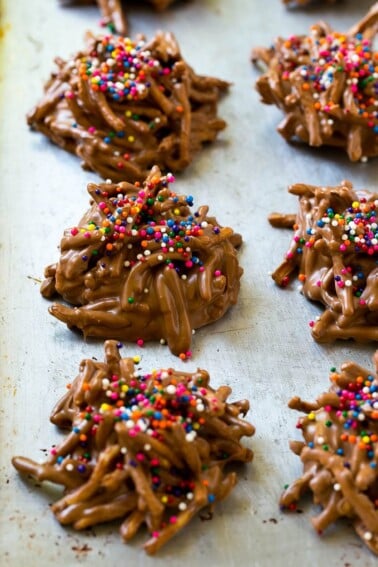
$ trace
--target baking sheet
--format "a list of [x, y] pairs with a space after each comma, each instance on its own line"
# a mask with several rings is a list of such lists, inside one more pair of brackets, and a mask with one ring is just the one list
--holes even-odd
[[214, 385], [229, 384], [233, 389], [233, 399], [249, 397], [252, 407], [249, 417], [258, 429], [254, 438], [245, 442], [255, 450], [254, 463], [240, 469], [240, 482], [225, 503], [218, 505], [212, 521], [204, 522], [197, 518], [153, 559], [146, 556], [140, 547], [148, 534], [139, 535], [129, 546], [121, 543], [116, 523], [80, 533], [59, 526], [48, 508], [57, 493], [22, 480], [9, 464], [14, 453], [42, 460], [46, 451], [61, 435], [48, 421], [49, 411], [76, 374], [81, 358], [104, 356], [101, 341], [84, 341], [50, 316], [38, 290], [44, 267], [58, 258], [57, 246], [64, 228], [75, 224], [87, 206], [86, 183], [99, 177], [80, 169], [78, 159], [51, 145], [42, 135], [29, 133], [24, 116], [38, 98], [56, 55], [65, 56], [81, 48], [85, 29], [98, 30], [99, 14], [95, 7], [62, 9], [56, 0], [3, 0], [0, 34], [1, 79], [0, 92], [1, 267], [0, 290], [1, 308], [0, 489], [0, 563], [16, 567], [27, 562], [30, 567], [117, 564], [189, 566], [203, 565], [268, 567], [281, 565], [374, 566], [377, 561], [345, 523], [318, 538], [309, 522], [314, 507], [300, 504], [305, 514], [281, 514], [277, 501], [284, 485], [300, 475], [300, 460], [289, 452], [288, 439], [299, 436], [295, 428], [297, 415], [287, 408], [287, 401], [294, 393], [311, 401], [328, 386], [328, 369], [350, 358], [369, 366], [375, 347], [349, 343], [321, 346], [312, 341], [308, 323], [319, 311], [299, 294], [295, 284], [285, 291], [277, 288], [269, 277], [289, 244], [290, 232], [272, 230], [265, 218], [273, 210], [295, 212], [297, 201], [286, 192], [288, 184], [301, 181], [319, 184], [335, 184], [348, 177], [360, 188], [377, 188], [378, 161], [352, 165], [342, 153], [288, 146], [274, 130], [282, 114], [275, 108], [261, 106], [252, 84], [259, 74], [248, 64], [252, 45], [268, 45], [274, 36], [302, 32], [322, 17], [344, 31], [366, 11], [373, 1], [346, 1], [334, 6], [288, 11], [276, 0], [194, 0], [177, 4], [159, 17], [151, 8], [136, 5], [129, 9], [130, 33], [144, 32], [149, 38], [157, 28], [175, 31], [186, 59], [198, 72], [213, 74], [233, 82], [233, 88], [220, 105], [220, 113], [229, 124], [216, 143], [206, 149], [186, 172], [177, 176], [177, 191], [194, 195], [196, 206], [208, 203], [222, 224], [232, 226], [245, 236], [240, 258], [245, 271], [238, 305], [222, 320], [195, 333], [192, 360], [186, 364], [171, 355], [167, 347], [149, 344], [143, 350], [129, 344], [122, 353], [142, 355], [141, 369], [170, 366], [191, 370], [201, 366], [210, 372]]

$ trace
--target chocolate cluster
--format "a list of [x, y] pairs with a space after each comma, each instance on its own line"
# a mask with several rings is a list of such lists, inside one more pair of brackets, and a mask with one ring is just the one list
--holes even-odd
[[[340, 518], [351, 520], [355, 530], [362, 540], [374, 553], [378, 554], [378, 384], [377, 369], [374, 374], [352, 362], [343, 365], [340, 372], [331, 372], [331, 388], [324, 393], [313, 403], [304, 402], [297, 397], [290, 400], [289, 407], [305, 413], [299, 420], [297, 426], [303, 434], [304, 442], [295, 441], [291, 442], [291, 450], [299, 456], [303, 464], [303, 475], [287, 487], [281, 498], [281, 504], [284, 509], [295, 509], [297, 503], [306, 492], [312, 493], [314, 503], [321, 506], [321, 512], [311, 520], [316, 531], [320, 534]], [[378, 350], [375, 356], [376, 369], [378, 364]]]
[[88, 35], [86, 48], [67, 61], [56, 59], [57, 69], [45, 86], [43, 98], [28, 116], [28, 123], [32, 129], [40, 131], [60, 147], [79, 156], [82, 160], [83, 168], [97, 172], [104, 178], [114, 181], [144, 181], [153, 165], [157, 165], [164, 171], [181, 171], [190, 164], [194, 155], [207, 143], [214, 141], [219, 131], [225, 128], [225, 122], [216, 115], [219, 96], [228, 89], [228, 83], [216, 78], [197, 75], [181, 56], [177, 42], [172, 34], [159, 32], [150, 42], [140, 38], [134, 41], [128, 38], [109, 35], [96, 37]]
[[293, 35], [285, 39], [279, 37], [271, 48], [255, 48], [252, 53], [252, 59], [255, 63], [260, 62], [266, 67], [266, 72], [257, 80], [256, 87], [263, 103], [276, 105], [284, 112], [285, 118], [278, 128], [279, 133], [288, 141], [301, 141], [314, 147], [331, 146], [345, 150], [351, 161], [366, 161], [369, 157], [378, 156], [378, 79], [376, 71], [378, 53], [374, 48], [373, 39], [378, 27], [378, 1], [365, 17], [347, 33], [340, 33], [332, 30], [330, 26], [322, 22], [312, 27], [309, 35]]
[[378, 341], [378, 193], [354, 190], [350, 182], [345, 182], [335, 187], [327, 187], [296, 184], [290, 188], [290, 192], [299, 197], [299, 210], [297, 215], [283, 215], [275, 213], [270, 218], [270, 222], [276, 226], [294, 227], [294, 237], [282, 263], [274, 272], [272, 277], [279, 286], [286, 287], [294, 274], [298, 275], [305, 297], [323, 305], [325, 310], [321, 316], [311, 323], [313, 337], [320, 342], [331, 342], [337, 339], [354, 339], [358, 341]]
[[80, 329], [84, 335], [138, 342], [157, 340], [168, 345], [172, 352], [184, 358], [189, 357], [193, 331], [218, 319], [237, 301], [243, 271], [238, 262], [236, 249], [241, 243], [241, 237], [230, 228], [219, 225], [215, 218], [208, 216], [208, 206], [202, 206], [192, 211], [193, 197], [177, 194], [170, 187], [173, 175], [162, 176], [158, 168], [154, 166], [143, 186], [126, 183], [89, 184], [88, 188], [92, 201], [92, 206], [77, 225], [66, 230], [61, 242], [61, 255], [58, 263], [47, 267], [41, 293], [49, 298], [57, 294], [76, 308], [60, 304], [51, 305], [50, 312], [70, 327]]
[[59, 522], [79, 530], [105, 522], [118, 519], [122, 521], [120, 532], [123, 539], [128, 542], [143, 526], [147, 527], [150, 537], [144, 547], [147, 553], [153, 554], [182, 529], [199, 511], [211, 512], [215, 505], [229, 494], [237, 480], [237, 474], [224, 467], [232, 463], [244, 463], [252, 460], [253, 452], [241, 445], [241, 437], [254, 435], [254, 427], [242, 418], [250, 407], [246, 400], [232, 403], [226, 402], [232, 390], [227, 386], [211, 388], [209, 374], [202, 369], [191, 374], [171, 370], [155, 370], [149, 374], [143, 375], [136, 371], [132, 358], [121, 358], [118, 343], [109, 340], [105, 344], [105, 361], [85, 360], [81, 363], [79, 374], [66, 394], [52, 411], [51, 420], [60, 427], [69, 429], [69, 433], [61, 443], [53, 447], [46, 462], [41, 464], [24, 457], [14, 457], [12, 462], [18, 471], [31, 475], [39, 481], [49, 481], [65, 487], [64, 495], [52, 505], [52, 510]]
[[[71, 4], [88, 5], [97, 3], [102, 13], [103, 23], [116, 32], [122, 35], [127, 34], [127, 21], [123, 11], [122, 5], [125, 3], [120, 0], [60, 0], [62, 4]], [[153, 6], [156, 10], [160, 11], [165, 10], [168, 6], [174, 2], [174, 0], [147, 0], [147, 2]]]

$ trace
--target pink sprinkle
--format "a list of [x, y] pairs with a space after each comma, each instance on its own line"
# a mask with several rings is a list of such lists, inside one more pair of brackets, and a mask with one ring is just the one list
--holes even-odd
[[137, 344], [139, 347], [143, 347], [144, 344], [144, 340], [142, 339], [138, 339], [137, 342]]
[[76, 227], [74, 228], [72, 228], [71, 231], [71, 235], [73, 236], [77, 235], [79, 231], [78, 230]]

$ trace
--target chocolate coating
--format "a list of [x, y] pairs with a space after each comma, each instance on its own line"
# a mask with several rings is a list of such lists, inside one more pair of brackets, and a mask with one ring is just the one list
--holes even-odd
[[75, 327], [83, 331], [83, 335], [131, 341], [164, 339], [174, 354], [185, 355], [190, 348], [193, 329], [204, 326], [222, 317], [231, 305], [237, 302], [242, 271], [239, 265], [235, 247], [240, 245], [242, 239], [229, 228], [220, 227], [215, 218], [207, 216], [208, 207], [202, 206], [195, 212], [191, 212], [192, 197], [180, 196], [169, 189], [170, 175], [163, 177], [156, 166], [145, 181], [144, 188], [124, 182], [119, 184], [89, 184], [88, 190], [93, 200], [91, 207], [76, 227], [66, 230], [61, 243], [61, 256], [58, 263], [46, 268], [41, 294], [51, 298], [56, 292], [68, 302], [79, 307], [72, 308], [56, 303], [50, 309], [51, 313], [70, 327]]
[[[300, 457], [304, 467], [303, 475], [289, 486], [282, 495], [280, 503], [283, 508], [295, 509], [297, 501], [307, 492], [312, 492], [315, 504], [321, 505], [322, 512], [311, 520], [318, 534], [342, 517], [350, 519], [357, 533], [365, 544], [376, 554], [378, 553], [378, 376], [352, 362], [343, 365], [340, 373], [331, 373], [331, 388], [319, 397], [315, 403], [304, 402], [298, 398], [294, 398], [289, 402], [289, 407], [308, 414], [299, 419], [297, 426], [303, 434], [304, 442], [294, 441], [290, 444], [292, 451]], [[378, 364], [378, 350], [375, 355], [375, 363], [376, 369]]]
[[[312, 331], [313, 337], [320, 342], [331, 342], [337, 339], [354, 339], [358, 341], [378, 341], [378, 230], [377, 226], [378, 206], [378, 193], [353, 190], [352, 184], [347, 181], [336, 187], [319, 187], [302, 184], [293, 185], [290, 189], [291, 193], [299, 197], [299, 210], [294, 224], [295, 233], [284, 261], [275, 271], [272, 276], [278, 285], [285, 287], [294, 273], [299, 272], [298, 279], [302, 282], [305, 298], [324, 304], [325, 312], [313, 324]], [[293, 217], [275, 213], [271, 219], [272, 224], [284, 226], [292, 225]]]
[[[97, 3], [101, 11], [105, 24], [113, 28], [118, 33], [124, 35], [127, 33], [127, 21], [124, 15], [122, 7], [123, 3], [121, 0], [59, 0], [64, 4], [71, 4], [88, 5]], [[160, 11], [164, 10], [176, 0], [147, 0], [156, 10]]]
[[116, 341], [106, 341], [104, 364], [90, 359], [82, 361], [79, 373], [67, 393], [54, 408], [51, 417], [53, 423], [70, 430], [65, 440], [53, 448], [47, 462], [40, 464], [24, 457], [13, 457], [12, 462], [18, 471], [31, 475], [40, 481], [46, 480], [65, 486], [65, 495], [52, 505], [52, 510], [59, 522], [79, 530], [108, 521], [122, 519], [121, 536], [126, 541], [130, 540], [142, 525], [146, 525], [151, 536], [143, 548], [150, 554], [154, 553], [177, 533], [201, 510], [225, 498], [236, 484], [236, 472], [224, 472], [225, 465], [234, 462], [244, 463], [252, 460], [253, 452], [241, 445], [240, 438], [254, 435], [254, 427], [239, 416], [247, 414], [249, 403], [245, 400], [233, 403], [226, 402], [232, 390], [226, 385], [215, 390], [210, 386], [208, 373], [202, 369], [192, 374], [171, 370], [154, 370], [151, 374], [141, 375], [135, 371], [133, 359], [120, 357]]
[[228, 83], [215, 78], [197, 75], [182, 58], [177, 42], [172, 34], [159, 32], [149, 43], [140, 38], [134, 42], [128, 38], [111, 36], [94, 37], [89, 34], [87, 48], [68, 61], [56, 60], [58, 71], [52, 74], [46, 85], [43, 98], [28, 116], [28, 123], [33, 129], [41, 132], [62, 148], [78, 155], [82, 160], [82, 166], [114, 181], [143, 181], [154, 164], [166, 171], [179, 171], [188, 166], [196, 152], [206, 143], [214, 141], [219, 131], [225, 128], [225, 122], [217, 117], [217, 105], [220, 94], [228, 89]]
[[312, 27], [310, 35], [292, 36], [288, 39], [277, 38], [272, 48], [255, 48], [252, 53], [253, 62], [262, 62], [268, 70], [257, 80], [256, 87], [264, 104], [273, 104], [282, 109], [286, 116], [278, 128], [278, 132], [288, 141], [299, 140], [315, 147], [326, 145], [345, 149], [351, 161], [363, 160], [378, 155], [378, 81], [376, 70], [378, 55], [373, 46], [373, 39], [378, 27], [378, 2], [376, 2], [367, 15], [346, 34], [335, 32], [326, 24], [322, 22]]

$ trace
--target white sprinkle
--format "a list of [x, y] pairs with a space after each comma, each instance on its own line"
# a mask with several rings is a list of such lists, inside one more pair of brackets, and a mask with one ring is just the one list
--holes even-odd
[[168, 394], [172, 394], [172, 395], [176, 393], [176, 387], [172, 384], [171, 384], [167, 386], [166, 391]]
[[340, 491], [341, 489], [341, 485], [338, 483], [337, 483], [333, 485], [334, 490], [336, 491]]
[[144, 445], [144, 450], [146, 451], [150, 451], [151, 449], [151, 445], [147, 443], [147, 444]]
[[317, 436], [316, 442], [319, 444], [323, 444], [324, 442], [324, 437], [320, 436], [318, 438]]
[[166, 340], [163, 338], [160, 339], [160, 344], [163, 345], [167, 344], [166, 343]]
[[187, 508], [187, 504], [184, 502], [180, 502], [178, 506], [179, 510], [181, 511], [185, 511]]
[[371, 541], [373, 538], [373, 534], [370, 532], [365, 532], [363, 536], [366, 541]]
[[197, 434], [194, 430], [193, 430], [188, 433], [187, 433], [185, 437], [186, 441], [191, 442], [193, 442]]
[[122, 447], [121, 450], [120, 450], [123, 455], [127, 454], [127, 447]]

